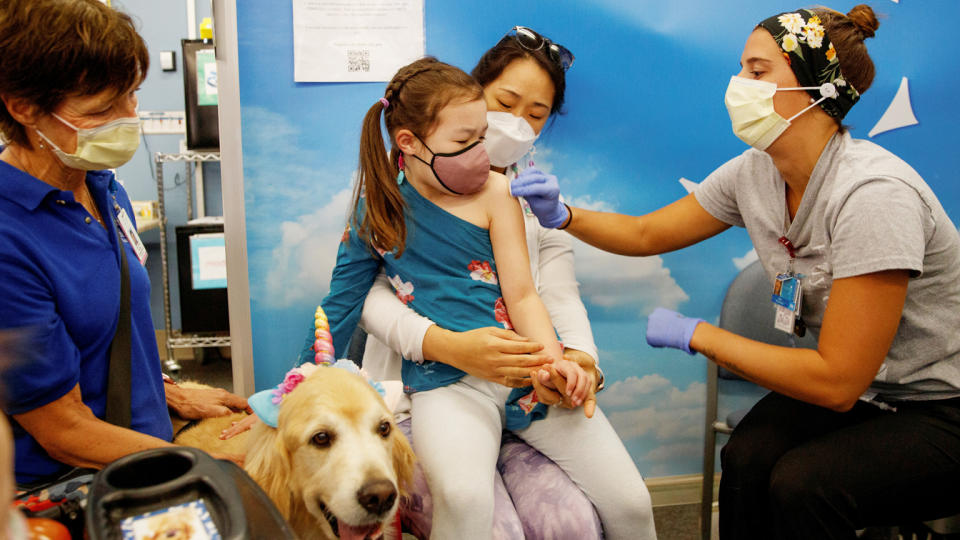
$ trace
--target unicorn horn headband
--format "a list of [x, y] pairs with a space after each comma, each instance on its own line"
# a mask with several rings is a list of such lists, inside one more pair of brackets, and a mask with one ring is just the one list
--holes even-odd
[[250, 396], [248, 403], [260, 420], [272, 427], [277, 427], [280, 406], [285, 398], [303, 381], [314, 374], [317, 370], [327, 367], [332, 367], [346, 370], [361, 376], [369, 382], [382, 396], [386, 396], [385, 388], [381, 383], [371, 379], [353, 362], [345, 359], [335, 360], [335, 354], [328, 320], [322, 308], [318, 306], [315, 314], [314, 325], [315, 329], [313, 349], [315, 353], [313, 364], [307, 362], [291, 369], [287, 372], [282, 382], [274, 388], [262, 391]]

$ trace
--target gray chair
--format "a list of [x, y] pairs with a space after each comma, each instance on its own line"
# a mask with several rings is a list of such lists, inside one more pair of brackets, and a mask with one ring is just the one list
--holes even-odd
[[[816, 348], [816, 341], [809, 332], [804, 338], [798, 338], [773, 328], [775, 309], [771, 300], [772, 286], [759, 261], [755, 261], [742, 270], [728, 288], [722, 306], [719, 322], [721, 328], [751, 339], [780, 346], [811, 348]], [[718, 419], [718, 397], [719, 379], [743, 379], [711, 362], [707, 362], [707, 387], [703, 473], [701, 505], [701, 535], [703, 540], [709, 540], [711, 535], [716, 433], [730, 434], [749, 409], [734, 411], [724, 420]]]

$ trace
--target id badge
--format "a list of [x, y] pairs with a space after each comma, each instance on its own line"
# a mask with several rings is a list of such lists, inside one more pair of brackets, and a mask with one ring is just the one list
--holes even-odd
[[122, 232], [126, 238], [128, 242], [133, 248], [136, 255], [141, 264], [144, 265], [147, 258], [147, 251], [138, 234], [133, 224], [129, 218], [126, 212], [122, 207], [116, 206], [117, 220]]
[[794, 312], [780, 305], [775, 305], [776, 310], [774, 323], [775, 329], [788, 333], [793, 333], [795, 326], [795, 317]]
[[776, 278], [772, 297], [772, 301], [776, 304], [792, 312], [796, 312], [800, 297], [800, 285], [799, 280], [796, 275], [790, 274], [779, 274]]
[[798, 275], [791, 273], [777, 275], [771, 300], [775, 305], [776, 310], [774, 324], [775, 328], [787, 333], [793, 333], [801, 337], [805, 335], [805, 326], [800, 316], [802, 304], [802, 287]]

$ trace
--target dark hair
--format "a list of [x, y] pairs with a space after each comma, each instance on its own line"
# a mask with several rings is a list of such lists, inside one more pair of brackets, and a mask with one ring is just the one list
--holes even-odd
[[554, 97], [551, 109], [551, 114], [560, 113], [564, 102], [565, 86], [565, 72], [561, 65], [550, 57], [545, 47], [532, 51], [525, 48], [513, 37], [508, 35], [503, 37], [499, 42], [483, 54], [471, 74], [481, 86], [485, 87], [494, 80], [498, 78], [506, 67], [515, 60], [525, 58], [531, 58], [547, 72], [554, 86]]
[[861, 95], [869, 89], [875, 76], [875, 68], [863, 40], [874, 36], [880, 24], [871, 7], [862, 3], [852, 8], [847, 15], [830, 9], [821, 7], [812, 9], [820, 18], [825, 31], [834, 47], [844, 77]]
[[[361, 136], [359, 177], [354, 189], [351, 221], [360, 237], [372, 247], [388, 251], [397, 250], [397, 256], [401, 255], [405, 247], [406, 231], [404, 215], [404, 202], [397, 183], [399, 150], [396, 146], [396, 131], [407, 128], [422, 139], [432, 133], [439, 111], [456, 100], [467, 102], [483, 99], [483, 89], [473, 78], [460, 69], [431, 57], [425, 57], [401, 68], [387, 85], [384, 97], [390, 105], [385, 107], [380, 100], [373, 104], [364, 117]], [[391, 142], [391, 149], [388, 158], [381, 129], [381, 113]], [[365, 210], [362, 220], [358, 221], [360, 199], [365, 199]]]
[[[52, 112], [67, 96], [95, 94], [111, 88], [118, 94], [131, 90], [146, 77], [149, 61], [148, 51], [145, 42], [137, 32], [130, 17], [96, 0], [3, 0], [0, 10], [0, 96], [27, 98], [45, 113]], [[0, 107], [0, 131], [9, 142], [28, 147], [30, 144], [24, 127], [12, 117], [5, 107]]]

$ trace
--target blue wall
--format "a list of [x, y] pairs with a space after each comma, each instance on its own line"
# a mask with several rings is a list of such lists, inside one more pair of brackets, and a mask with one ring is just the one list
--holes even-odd
[[[183, 68], [180, 39], [187, 37], [187, 16], [186, 3], [182, 0], [163, 2], [147, 0], [113, 0], [112, 6], [133, 16], [149, 50], [151, 63], [148, 75], [138, 94], [140, 110], [184, 110]], [[187, 222], [187, 207], [185, 179], [185, 165], [181, 163], [169, 163], [164, 166], [165, 190], [165, 206], [167, 214], [168, 250], [173, 328], [180, 328], [179, 292], [178, 285], [175, 227]], [[153, 157], [156, 152], [177, 153], [182, 135], [144, 135], [140, 147], [132, 160], [118, 169], [118, 175], [133, 200], [157, 200], [157, 193]], [[142, 234], [149, 253], [147, 266], [151, 281], [151, 306], [155, 328], [162, 329], [164, 324], [159, 230], [155, 229]], [[206, 215], [222, 215], [219, 164], [204, 165]], [[175, 50], [177, 71], [165, 72], [160, 69], [160, 51]], [[197, 22], [211, 15], [210, 4], [205, 0], [197, 0]]]
[[[730, 76], [736, 73], [744, 41], [755, 24], [767, 16], [799, 7], [794, 2], [747, 0], [719, 4], [702, 0], [650, 3], [603, 0], [444, 2], [426, 1], [426, 52], [470, 71], [479, 55], [515, 24], [529, 25], [570, 48], [578, 59], [568, 74], [567, 111], [538, 141], [537, 164], [558, 175], [565, 195], [579, 206], [637, 214], [648, 212], [684, 196], [679, 177], [697, 181], [746, 148], [731, 132], [722, 97]], [[356, 168], [360, 122], [366, 110], [383, 92], [385, 84], [297, 84], [293, 82], [291, 2], [248, 0], [237, 5], [246, 211], [255, 376], [259, 390], [277, 383], [295, 359], [315, 307], [325, 294], [346, 214], [351, 178]], [[648, 347], [643, 339], [647, 314], [660, 304], [716, 322], [724, 291], [752, 248], [747, 233], [737, 228], [696, 246], [659, 257], [624, 259], [578, 244], [577, 270], [609, 384], [599, 400], [645, 476], [698, 473], [701, 466], [705, 367], [704, 357]], [[847, 118], [855, 137], [865, 138], [896, 92], [902, 76], [910, 78], [915, 112], [921, 124], [878, 135], [874, 140], [909, 161], [933, 187], [951, 216], [960, 216], [956, 171], [960, 169], [955, 123], [960, 70], [944, 42], [960, 12], [960, 5], [951, 0], [905, 1], [901, 4], [885, 0], [872, 3], [884, 15], [877, 37], [867, 43], [877, 64], [877, 80]], [[726, 389], [720, 406], [724, 410], [748, 404], [760, 393], [755, 389]], [[847, 12], [857, 1], [832, 1], [832, 8]]]

